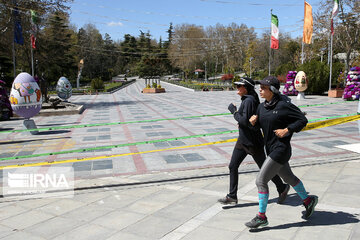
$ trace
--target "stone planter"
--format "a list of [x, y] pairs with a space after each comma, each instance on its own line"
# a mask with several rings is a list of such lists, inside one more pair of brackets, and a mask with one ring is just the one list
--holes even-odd
[[328, 91], [328, 97], [337, 98], [341, 98], [343, 94], [344, 90], [345, 89], [332, 89]]
[[165, 92], [165, 89], [163, 88], [144, 88], [142, 92], [143, 93], [161, 93]]

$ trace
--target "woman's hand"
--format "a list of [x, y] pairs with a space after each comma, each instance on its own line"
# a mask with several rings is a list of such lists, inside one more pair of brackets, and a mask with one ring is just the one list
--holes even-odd
[[236, 104], [230, 103], [228, 107], [228, 109], [233, 115], [237, 110], [237, 109], [235, 105]]
[[258, 116], [256, 115], [252, 115], [249, 120], [249, 121], [253, 127], [254, 125], [255, 127], [256, 121], [257, 123]]
[[280, 138], [281, 138], [285, 137], [289, 135], [289, 131], [286, 127], [285, 129], [278, 129], [274, 130], [275, 135]]

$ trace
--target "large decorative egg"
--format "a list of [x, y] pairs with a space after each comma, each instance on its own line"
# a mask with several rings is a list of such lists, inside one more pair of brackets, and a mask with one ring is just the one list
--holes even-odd
[[13, 82], [12, 87], [10, 93], [10, 100], [11, 106], [13, 110], [16, 114], [25, 118], [30, 118], [36, 115], [41, 110], [42, 104], [42, 96], [39, 85], [37, 84], [35, 80], [29, 73], [23, 72], [18, 75]]
[[297, 90], [301, 92], [305, 91], [307, 89], [308, 85], [308, 80], [306, 76], [305, 72], [301, 71], [299, 71], [296, 76], [295, 78], [294, 85], [296, 89]]
[[66, 77], [60, 77], [60, 78], [57, 83], [56, 89], [57, 91], [58, 97], [64, 100], [66, 100], [72, 96], [72, 87], [69, 81]]

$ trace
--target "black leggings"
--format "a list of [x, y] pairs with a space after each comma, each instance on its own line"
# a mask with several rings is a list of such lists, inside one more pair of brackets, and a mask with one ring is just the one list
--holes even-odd
[[[228, 197], [229, 195], [229, 197], [237, 199], [238, 181], [238, 170], [240, 165], [247, 155], [248, 154], [244, 149], [234, 148], [233, 152], [229, 166], [230, 174], [230, 185]], [[253, 155], [252, 156], [257, 165], [258, 165], [259, 169], [261, 169], [266, 157], [263, 149], [257, 149]], [[278, 175], [274, 175], [271, 180], [273, 181], [276, 186], [279, 193], [283, 192], [285, 188], [285, 186], [282, 181]]]
[[258, 175], [257, 176], [256, 183], [259, 192], [263, 192], [268, 193], [269, 191], [267, 182], [268, 183], [275, 176], [279, 175], [284, 181], [292, 186], [295, 186], [299, 181], [299, 180], [293, 173], [290, 167], [288, 162], [282, 165], [283, 164], [278, 163], [272, 159], [268, 156], [265, 161], [265, 162]]

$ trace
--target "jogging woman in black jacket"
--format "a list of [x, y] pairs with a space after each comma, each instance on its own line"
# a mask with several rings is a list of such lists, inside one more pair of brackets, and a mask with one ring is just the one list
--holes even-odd
[[289, 162], [292, 152], [290, 142], [293, 133], [301, 131], [306, 125], [308, 121], [300, 109], [285, 98], [281, 96], [279, 92], [280, 84], [276, 77], [270, 76], [260, 82], [260, 96], [266, 100], [260, 104], [255, 115], [250, 118], [250, 123], [254, 126], [258, 126], [263, 130], [265, 146], [267, 157], [256, 179], [256, 184], [258, 188], [259, 204], [259, 214], [253, 219], [245, 225], [251, 228], [255, 228], [268, 225], [267, 217], [265, 215], [269, 194], [268, 182], [277, 174], [287, 183], [291, 185], [303, 201], [306, 211], [304, 217], [306, 219], [310, 217], [313, 212], [318, 200], [317, 196], [309, 196], [306, 191], [302, 183], [292, 172], [290, 168]]
[[[255, 113], [260, 101], [258, 96], [254, 89], [255, 85], [254, 81], [249, 78], [241, 78], [241, 80], [234, 83], [237, 87], [238, 93], [241, 97], [242, 101], [238, 111], [234, 104], [230, 104], [228, 108], [230, 112], [234, 115], [235, 120], [238, 122], [239, 136], [235, 146], [229, 166], [230, 178], [230, 185], [229, 192], [225, 197], [218, 200], [221, 204], [235, 204], [239, 201], [237, 199], [238, 181], [238, 170], [241, 163], [249, 153], [251, 155], [260, 169], [266, 158], [264, 151], [264, 143], [262, 134], [260, 130], [255, 128], [250, 124], [249, 119]], [[276, 186], [279, 194], [278, 203], [283, 203], [291, 186], [283, 183], [279, 176], [275, 175], [272, 179]]]

